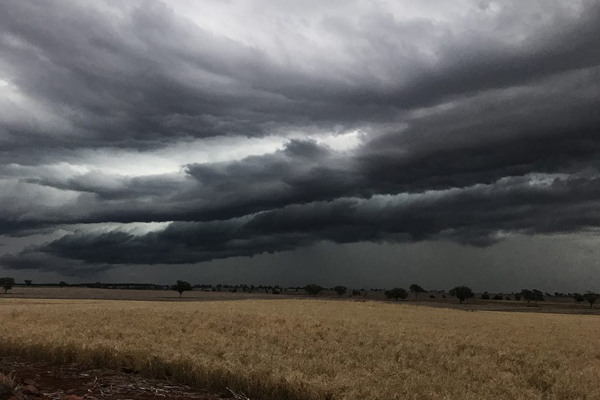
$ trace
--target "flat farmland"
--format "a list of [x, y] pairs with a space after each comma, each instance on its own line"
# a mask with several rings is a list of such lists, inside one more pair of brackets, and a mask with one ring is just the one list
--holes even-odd
[[600, 318], [591, 315], [491, 312], [415, 306], [391, 302], [361, 302], [302, 299], [182, 302], [27, 299], [1, 298], [0, 303], [0, 354], [60, 362], [72, 362], [114, 369], [130, 368], [152, 377], [168, 377], [174, 381], [218, 390], [230, 388], [256, 399], [483, 399], [600, 399]]
[[[37, 286], [33, 287], [17, 286], [6, 294], [0, 293], [0, 299], [54, 299], [77, 300], [119, 300], [185, 302], [210, 301], [249, 300], [271, 300], [304, 299], [309, 297], [303, 289], [297, 291], [293, 289], [283, 290], [278, 294], [266, 293], [260, 290], [256, 290], [250, 293], [239, 291], [234, 293], [224, 289], [220, 292], [213, 292], [209, 290], [196, 290], [185, 292], [181, 298], [178, 293], [171, 290], [150, 290], [114, 289], [79, 287], [49, 287]], [[591, 309], [587, 303], [577, 304], [570, 298], [549, 298], [543, 302], [529, 304], [524, 301], [488, 300], [481, 300], [479, 295], [461, 305], [457, 299], [445, 294], [445, 298], [439, 293], [434, 294], [435, 298], [430, 298], [430, 294], [422, 293], [417, 299], [412, 293], [408, 299], [397, 302], [432, 307], [479, 311], [562, 313], [592, 315], [600, 315], [600, 304]], [[394, 300], [386, 300], [382, 291], [370, 291], [366, 297], [345, 295], [340, 298], [333, 290], [325, 290], [318, 295], [319, 300], [328, 300], [356, 302], [384, 301], [394, 303]]]
[[[14, 288], [9, 292], [5, 294], [0, 294], [0, 298], [59, 299], [102, 300], [124, 300], [177, 301], [230, 300], [259, 299], [272, 299], [282, 295], [276, 295], [255, 291], [251, 293], [238, 292], [234, 293], [227, 291], [217, 292], [197, 290], [185, 292], [181, 298], [177, 292], [170, 290], [153, 290], [113, 289], [78, 287], [29, 287], [19, 286]], [[289, 295], [296, 295], [296, 292], [289, 292]]]

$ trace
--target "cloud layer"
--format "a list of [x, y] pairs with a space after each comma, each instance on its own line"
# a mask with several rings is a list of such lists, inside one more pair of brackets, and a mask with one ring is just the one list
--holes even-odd
[[[0, 257], [3, 268], [48, 270], [80, 275], [125, 264], [183, 264], [296, 249], [324, 241], [339, 243], [448, 240], [467, 245], [488, 246], [509, 235], [593, 231], [598, 227], [600, 124], [600, 3], [584, 1], [460, 1], [450, 6], [445, 2], [339, 2], [317, 3], [211, 2], [111, 1], [83, 2], [71, 0], [58, 3], [35, 1], [9, 2], [0, 6], [0, 234], [14, 236], [62, 232], [62, 236]], [[157, 154], [175, 158], [173, 148], [206, 148], [220, 142], [242, 147], [248, 137], [280, 145], [236, 151], [243, 156], [188, 159], [176, 170], [165, 172], [156, 164]], [[132, 170], [115, 171], [114, 164], [125, 165], [131, 159]], [[140, 230], [131, 224], [165, 223]]]

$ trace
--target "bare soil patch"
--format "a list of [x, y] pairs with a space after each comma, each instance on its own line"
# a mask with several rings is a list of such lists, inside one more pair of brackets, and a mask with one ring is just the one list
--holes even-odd
[[0, 400], [25, 400], [36, 399], [69, 400], [117, 399], [144, 400], [184, 399], [197, 400], [213, 400], [231, 397], [224, 393], [220, 395], [182, 385], [172, 383], [167, 380], [148, 379], [137, 374], [89, 368], [74, 364], [63, 365], [41, 362], [29, 362], [21, 359], [8, 357], [0, 357], [0, 373], [12, 378], [16, 386], [12, 394], [0, 391]]

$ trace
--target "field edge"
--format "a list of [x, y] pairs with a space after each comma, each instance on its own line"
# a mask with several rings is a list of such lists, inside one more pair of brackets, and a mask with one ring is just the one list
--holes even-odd
[[16, 357], [29, 361], [42, 361], [57, 364], [79, 364], [83, 366], [118, 371], [127, 371], [131, 373], [138, 373], [145, 377], [170, 381], [216, 392], [223, 392], [229, 390], [255, 399], [266, 400], [332, 400], [336, 397], [331, 393], [319, 393], [302, 382], [289, 382], [284, 379], [277, 381], [272, 378], [258, 377], [250, 375], [241, 376], [219, 368], [203, 368], [185, 360], [179, 360], [175, 362], [164, 360], [157, 356], [151, 356], [130, 352], [120, 352], [112, 348], [104, 347], [85, 348], [74, 344], [59, 346], [54, 346], [28, 343], [16, 340], [3, 338], [0, 348], [0, 357]]

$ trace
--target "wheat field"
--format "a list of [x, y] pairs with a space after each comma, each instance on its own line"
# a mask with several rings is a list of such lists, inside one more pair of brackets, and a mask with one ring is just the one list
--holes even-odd
[[600, 399], [600, 318], [592, 316], [524, 313], [472, 312], [376, 302], [347, 302], [312, 300], [257, 300], [184, 303], [113, 301], [0, 299], [0, 354], [82, 363], [111, 368], [134, 368], [147, 375], [170, 378], [180, 382], [218, 389], [229, 388], [261, 400], [362, 399]]

